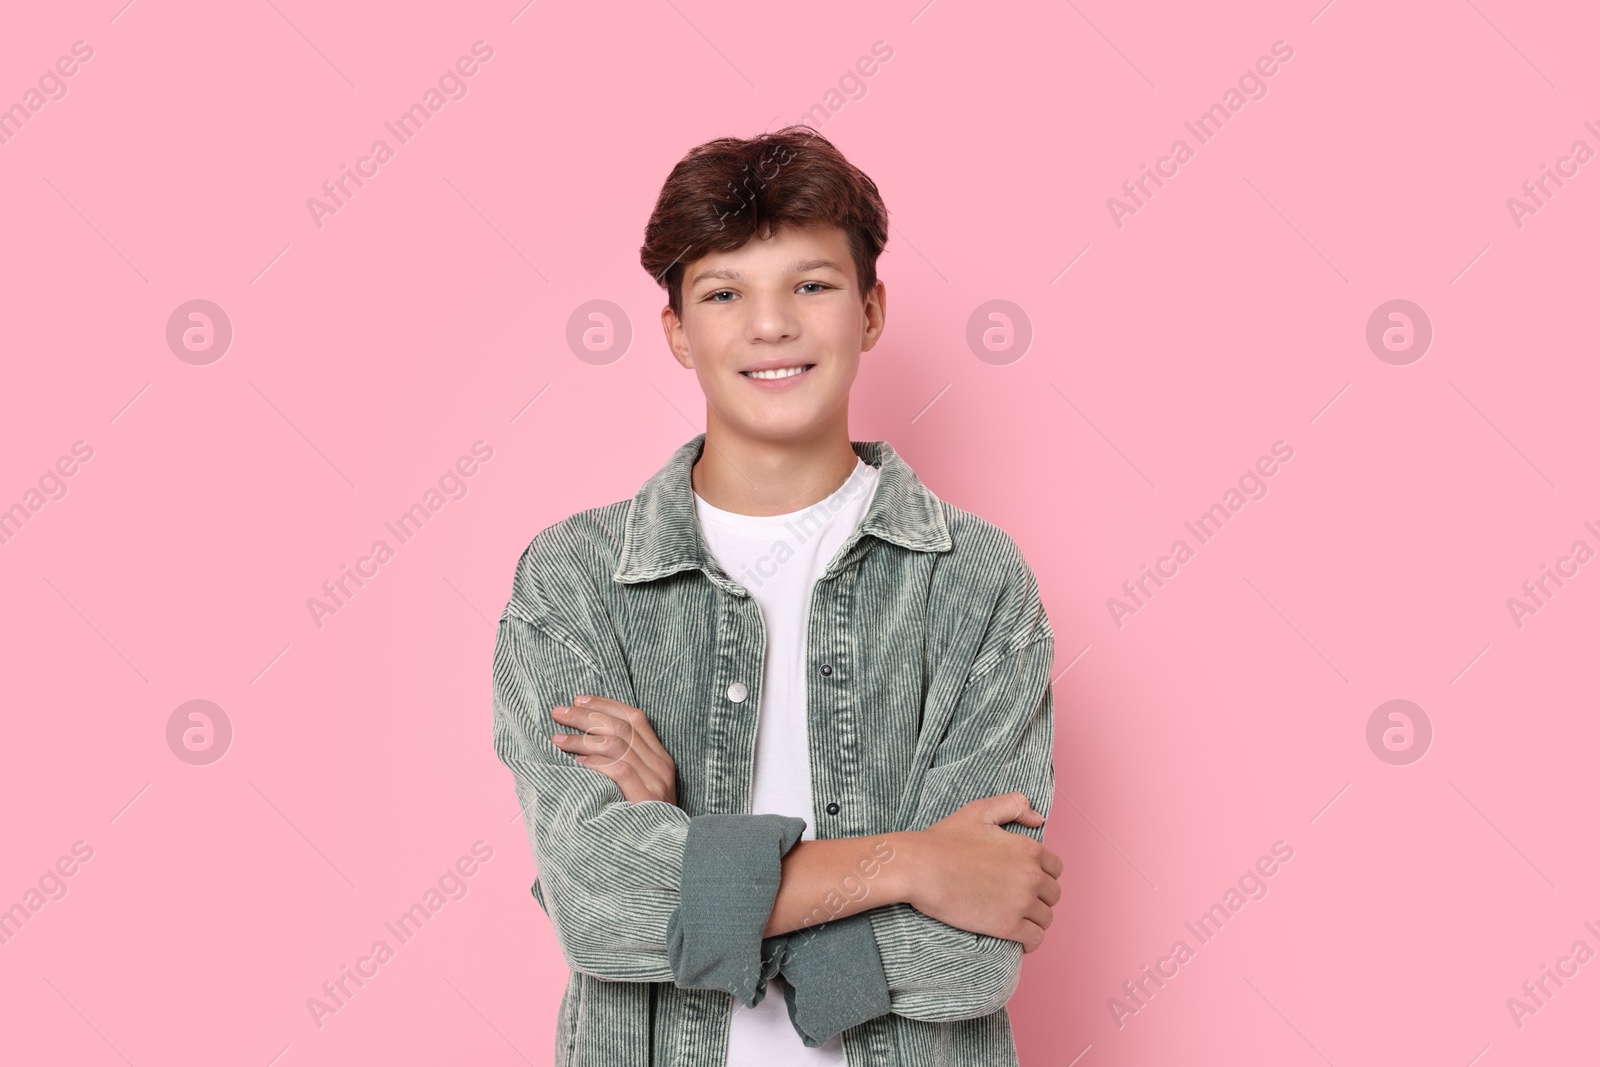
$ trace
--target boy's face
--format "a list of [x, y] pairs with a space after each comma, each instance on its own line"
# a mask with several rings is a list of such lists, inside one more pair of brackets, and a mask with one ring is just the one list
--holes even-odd
[[[860, 353], [873, 347], [883, 330], [886, 292], [881, 279], [864, 302], [856, 290], [856, 273], [844, 230], [832, 225], [806, 229], [782, 227], [767, 239], [753, 239], [733, 251], [711, 253], [688, 264], [683, 277], [683, 318], [663, 307], [662, 320], [668, 343], [681, 365], [694, 369], [708, 404], [708, 425], [722, 423], [722, 432], [763, 439], [815, 438], [837, 432], [846, 423], [848, 394], [857, 372]], [[791, 377], [756, 379], [743, 372], [765, 368], [807, 368]]]

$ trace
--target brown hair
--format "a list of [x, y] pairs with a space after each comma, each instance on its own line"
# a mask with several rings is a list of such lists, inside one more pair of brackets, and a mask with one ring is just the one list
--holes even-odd
[[753, 237], [769, 238], [779, 226], [836, 225], [845, 232], [862, 300], [877, 282], [876, 261], [887, 241], [887, 212], [875, 183], [847, 160], [832, 143], [808, 125], [794, 125], [749, 139], [719, 138], [692, 148], [668, 174], [645, 230], [645, 241], [640, 250], [640, 263], [666, 291], [673, 312], [682, 317], [682, 284], [687, 264], [707, 254], [739, 248]]

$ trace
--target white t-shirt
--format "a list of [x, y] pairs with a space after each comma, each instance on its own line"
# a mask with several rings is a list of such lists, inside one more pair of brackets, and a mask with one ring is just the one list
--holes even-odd
[[[747, 589], [759, 606], [767, 637], [759, 710], [751, 814], [774, 813], [807, 820], [801, 840], [815, 840], [808, 739], [806, 638], [812, 588], [850, 533], [859, 525], [875, 493], [880, 471], [858, 457], [856, 467], [836, 492], [808, 508], [782, 515], [752, 517], [715, 508], [695, 494], [697, 517], [711, 552], [727, 575]], [[840, 1034], [816, 1048], [807, 1048], [789, 1020], [781, 975], [774, 977], [756, 1008], [734, 1001], [727, 1064], [735, 1067], [846, 1067]]]

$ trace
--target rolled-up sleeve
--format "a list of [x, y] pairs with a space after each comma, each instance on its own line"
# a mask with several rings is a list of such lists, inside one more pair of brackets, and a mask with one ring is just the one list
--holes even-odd
[[[582, 692], [633, 703], [631, 683], [600, 670], [571, 621], [535, 611], [546, 600], [514, 591], [512, 602], [500, 619], [493, 657], [493, 744], [498, 759], [511, 770], [538, 872], [534, 892], [553, 926], [567, 964], [573, 969], [610, 981], [672, 982], [683, 988], [721, 989], [751, 1007], [761, 1000], [784, 943], [761, 937], [775, 900], [781, 875], [781, 857], [801, 838], [805, 820], [770, 814], [693, 816], [665, 801], [628, 802], [615, 782], [555, 746], [550, 736], [562, 730], [550, 712]], [[520, 590], [531, 559], [525, 554], [517, 575]]]
[[844, 1030], [890, 1011], [892, 1004], [887, 972], [877, 946], [870, 912], [863, 912], [787, 934], [788, 943], [783, 949], [781, 969], [785, 981], [783, 989], [791, 1025], [807, 1047], [817, 1047]]
[[781, 857], [798, 841], [806, 826], [804, 819], [773, 814], [707, 814], [690, 819], [682, 870], [681, 903], [669, 920], [667, 931], [668, 955], [679, 987], [725, 989], [753, 1008], [764, 997], [766, 982], [779, 959], [784, 935], [770, 939], [762, 938], [781, 882]]
[[[1021, 942], [962, 930], [921, 913], [907, 903], [880, 906], [822, 927], [812, 937], [793, 935], [781, 973], [794, 988], [790, 1001], [792, 1023], [808, 1046], [887, 1011], [932, 1023], [981, 1017], [1002, 1009], [1018, 987], [1023, 951]], [[1052, 672], [1055, 640], [1031, 574], [1024, 566], [999, 600], [986, 637], [948, 719], [949, 726], [921, 780], [911, 814], [897, 830], [923, 830], [975, 799], [1016, 791], [1024, 793], [1034, 809], [1049, 819], [1054, 793]], [[1045, 829], [1012, 822], [1005, 829], [1042, 840]], [[870, 965], [879, 963], [886, 994], [880, 996]]]

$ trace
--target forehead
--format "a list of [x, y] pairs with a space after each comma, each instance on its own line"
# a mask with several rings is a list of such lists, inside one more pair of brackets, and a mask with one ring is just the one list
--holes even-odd
[[691, 288], [700, 283], [761, 275], [782, 276], [819, 269], [819, 261], [829, 261], [845, 273], [851, 271], [852, 263], [846, 233], [836, 225], [826, 224], [802, 228], [790, 225], [781, 226], [768, 238], [753, 237], [736, 249], [712, 252], [689, 263], [685, 271], [685, 285]]

